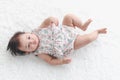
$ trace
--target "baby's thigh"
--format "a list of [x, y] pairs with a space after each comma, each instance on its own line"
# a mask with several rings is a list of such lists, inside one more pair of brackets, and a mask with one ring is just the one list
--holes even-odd
[[75, 40], [74, 45], [74, 49], [78, 49], [90, 43], [91, 41], [88, 35], [86, 34], [84, 35], [78, 35], [76, 39]]
[[69, 27], [74, 27], [73, 24], [72, 18], [68, 15], [66, 15], [63, 20], [62, 23], [62, 25], [71, 26]]

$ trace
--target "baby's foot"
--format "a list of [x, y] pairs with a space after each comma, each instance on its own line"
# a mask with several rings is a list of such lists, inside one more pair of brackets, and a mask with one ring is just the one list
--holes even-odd
[[97, 33], [103, 34], [107, 33], [106, 29], [107, 31], [107, 28], [102, 28], [97, 30], [99, 32]]
[[82, 28], [83, 31], [87, 30], [87, 29], [89, 25], [92, 21], [91, 17], [90, 19], [87, 20], [83, 25], [83, 30]]
[[92, 19], [90, 18], [85, 22], [87, 23], [91, 23], [92, 21]]

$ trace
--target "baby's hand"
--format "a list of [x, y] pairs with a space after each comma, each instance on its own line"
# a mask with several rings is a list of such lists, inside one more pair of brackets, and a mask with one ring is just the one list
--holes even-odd
[[63, 64], [67, 64], [71, 62], [71, 58], [63, 58]]
[[54, 23], [51, 23], [51, 27], [53, 27], [58, 26]]

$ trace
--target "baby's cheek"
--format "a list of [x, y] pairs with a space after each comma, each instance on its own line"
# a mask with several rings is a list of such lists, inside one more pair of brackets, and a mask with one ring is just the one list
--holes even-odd
[[32, 50], [33, 49], [37, 48], [36, 47], [35, 43], [34, 45], [31, 45]]
[[34, 48], [36, 46], [32, 45], [31, 44], [31, 48]]

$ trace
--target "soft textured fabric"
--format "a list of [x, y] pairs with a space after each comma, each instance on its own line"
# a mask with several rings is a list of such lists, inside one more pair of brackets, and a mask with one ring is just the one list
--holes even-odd
[[[0, 0], [0, 80], [120, 80], [120, 13], [119, 8], [120, 4], [119, 0]], [[93, 22], [89, 25], [88, 29], [84, 32], [85, 31], [78, 30], [78, 31], [81, 35], [92, 31], [99, 28], [106, 27], [108, 28], [108, 33], [105, 35], [100, 35], [97, 40], [88, 45], [84, 47], [79, 49], [79, 50], [68, 56], [72, 59], [72, 62], [69, 64], [54, 66], [52, 66], [48, 64], [44, 61], [37, 57], [32, 54], [24, 56], [11, 56], [10, 52], [6, 50], [7, 45], [9, 40], [13, 34], [17, 31], [25, 31], [29, 32], [39, 26], [44, 19], [50, 16], [54, 16], [58, 18], [59, 20], [60, 25], [63, 19], [63, 17], [68, 13], [72, 13], [77, 15], [83, 22], [89, 18], [92, 18]]]

